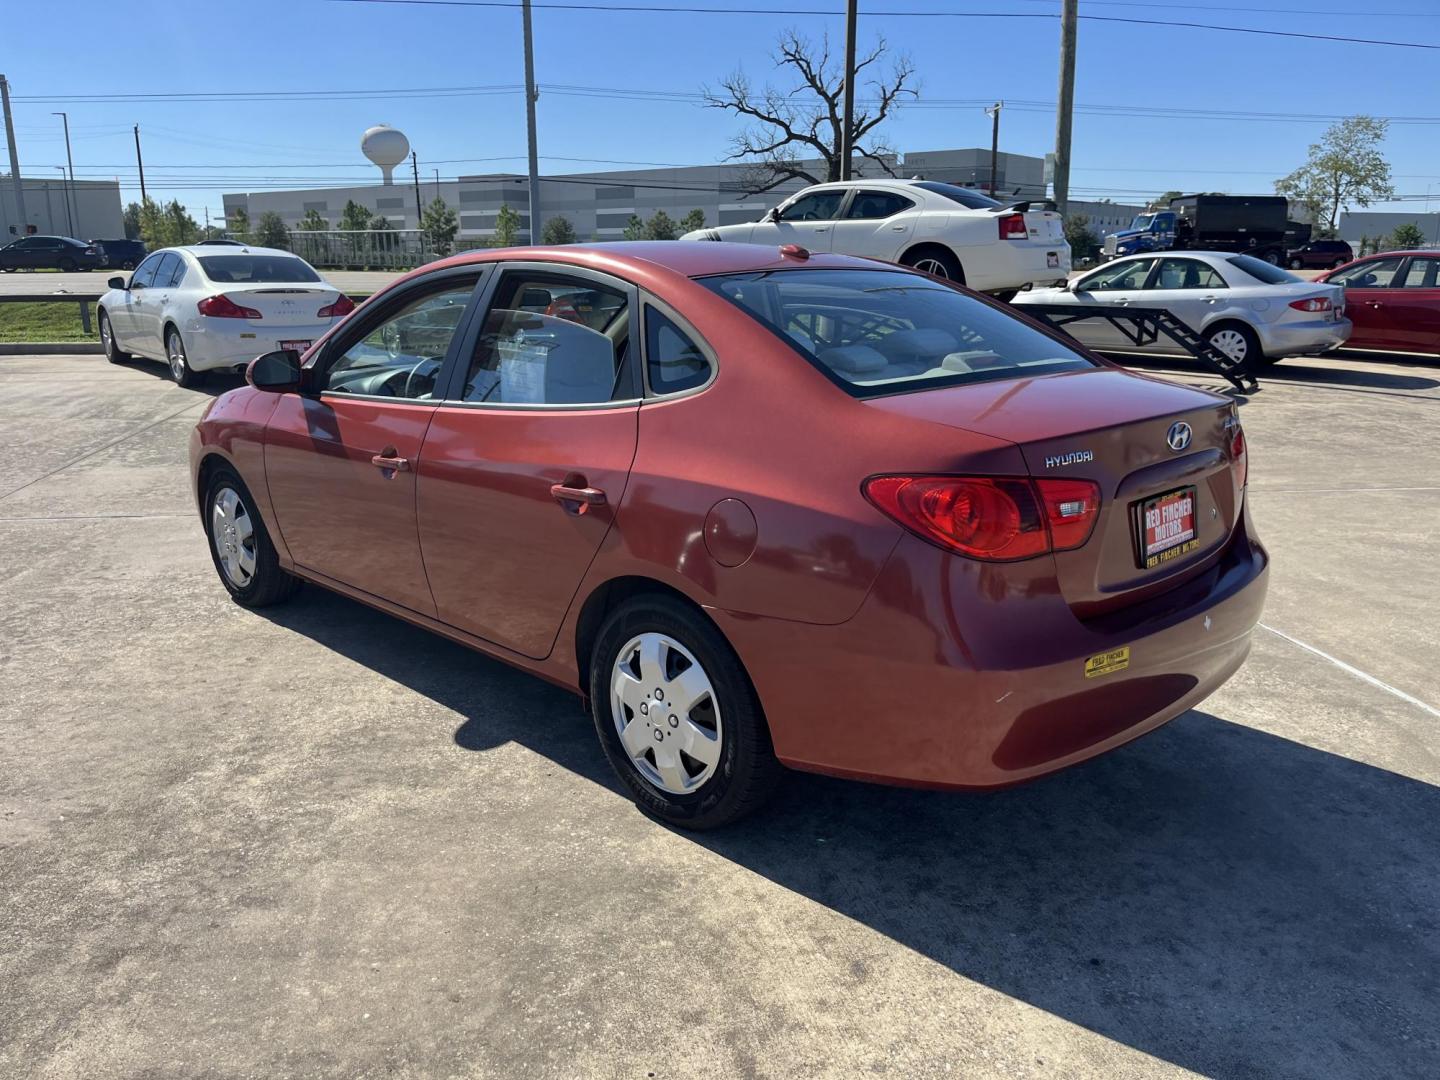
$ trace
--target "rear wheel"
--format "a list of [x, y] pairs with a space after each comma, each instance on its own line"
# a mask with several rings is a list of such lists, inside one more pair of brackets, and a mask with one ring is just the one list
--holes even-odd
[[963, 270], [959, 261], [949, 250], [936, 246], [927, 246], [908, 251], [902, 259], [902, 264], [936, 277], [952, 281], [963, 285], [965, 281]]
[[1280, 252], [1272, 249], [1265, 251], [1262, 255], [1263, 260], [1272, 265], [1279, 266], [1282, 261], [1282, 256]]
[[300, 581], [280, 568], [275, 549], [246, 487], [233, 470], [224, 465], [213, 472], [206, 487], [204, 523], [215, 567], [226, 589], [244, 607], [259, 608], [287, 599], [299, 589]]
[[767, 799], [781, 774], [758, 698], [737, 656], [713, 623], [677, 599], [649, 595], [624, 603], [609, 616], [597, 636], [591, 659], [589, 692], [592, 715], [602, 747], [611, 765], [638, 805], [662, 820], [684, 828], [703, 829], [726, 825], [754, 811]]
[[77, 265], [73, 258], [67, 256], [60, 259], [57, 265], [59, 270], [63, 272], [72, 272], [76, 270]]
[[131, 271], [135, 268], [136, 262], [132, 259], [126, 259], [121, 262], [120, 267], [122, 270]]
[[176, 384], [183, 388], [191, 388], [199, 384], [203, 376], [190, 368], [180, 332], [172, 326], [166, 333], [166, 356], [171, 375]]
[[130, 355], [118, 348], [109, 315], [102, 309], [99, 315], [99, 332], [106, 359], [113, 364], [121, 363], [130, 359]]
[[1338, 258], [1331, 264], [1332, 268], [1338, 268], [1346, 264], [1346, 260], [1343, 258]]
[[1205, 340], [1236, 363], [1252, 372], [1273, 364], [1276, 359], [1264, 356], [1258, 337], [1248, 325], [1236, 322], [1226, 322], [1208, 329], [1205, 333]]

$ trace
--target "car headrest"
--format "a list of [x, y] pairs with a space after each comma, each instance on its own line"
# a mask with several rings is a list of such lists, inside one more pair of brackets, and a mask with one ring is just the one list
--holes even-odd
[[903, 362], [922, 358], [929, 359], [941, 357], [956, 350], [960, 344], [958, 339], [950, 332], [937, 328], [918, 328], [898, 331], [885, 335], [876, 342], [876, 347], [890, 362]]
[[517, 306], [523, 309], [539, 309], [544, 312], [553, 302], [553, 297], [549, 290], [541, 288], [526, 288], [522, 293]]
[[860, 375], [876, 373], [888, 366], [885, 356], [872, 347], [865, 345], [852, 345], [826, 349], [818, 354], [819, 361], [839, 373]]

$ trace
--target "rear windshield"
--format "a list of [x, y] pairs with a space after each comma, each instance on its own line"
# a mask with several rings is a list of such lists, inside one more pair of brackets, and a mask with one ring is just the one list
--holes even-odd
[[1277, 284], [1301, 282], [1302, 279], [1282, 269], [1255, 257], [1247, 255], [1231, 256], [1227, 261], [1256, 279], [1269, 284]]
[[296, 257], [267, 255], [228, 254], [199, 256], [199, 261], [205, 274], [213, 283], [299, 283], [317, 282], [321, 280], [318, 275], [307, 263]]
[[916, 182], [913, 186], [941, 195], [970, 209], [988, 209], [1001, 208], [1004, 204], [978, 191], [940, 182], [922, 181]]
[[1042, 375], [1095, 367], [1094, 363], [1006, 312], [921, 275], [901, 271], [816, 269], [757, 272], [703, 278], [698, 282], [726, 298], [776, 333], [852, 395], [864, 397], [1010, 377]]

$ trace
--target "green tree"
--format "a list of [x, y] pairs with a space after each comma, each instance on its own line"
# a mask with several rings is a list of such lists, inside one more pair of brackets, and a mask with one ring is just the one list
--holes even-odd
[[267, 211], [260, 216], [255, 235], [255, 242], [258, 246], [284, 249], [288, 249], [290, 244], [290, 234], [279, 214], [273, 211]]
[[125, 238], [131, 240], [141, 239], [140, 221], [141, 209], [140, 203], [132, 202], [125, 206], [123, 213], [123, 226]]
[[679, 236], [705, 228], [706, 222], [703, 210], [698, 208], [691, 210], [679, 223], [678, 228]]
[[644, 238], [650, 240], [675, 240], [678, 235], [675, 221], [661, 208], [645, 223]]
[[1335, 229], [1339, 212], [1354, 204], [1362, 207], [1394, 197], [1390, 168], [1380, 149], [1388, 130], [1388, 121], [1361, 115], [1341, 120], [1327, 129], [1320, 142], [1310, 145], [1308, 162], [1274, 183], [1276, 191], [1306, 208], [1313, 223], [1331, 230]]
[[542, 241], [548, 245], [564, 245], [577, 243], [578, 237], [573, 225], [564, 215], [558, 215], [547, 220], [543, 228]]
[[324, 231], [329, 229], [329, 222], [318, 213], [314, 208], [307, 210], [295, 227], [297, 231]]
[[352, 200], [347, 200], [338, 225], [340, 230], [363, 231], [371, 228], [372, 211]]
[[227, 223], [227, 227], [231, 238], [243, 243], [249, 241], [250, 222], [247, 210], [243, 208], [237, 208], [231, 215]]
[[184, 206], [177, 200], [172, 200], [165, 208], [163, 214], [166, 226], [167, 245], [173, 246], [193, 243], [199, 237], [200, 227]]
[[1389, 244], [1393, 249], [1402, 250], [1413, 250], [1421, 247], [1425, 241], [1425, 236], [1421, 229], [1414, 223], [1403, 223], [1395, 228], [1389, 238]]
[[164, 215], [159, 205], [153, 200], [146, 198], [139, 208], [138, 222], [141, 238], [151, 250], [168, 246], [168, 233]]
[[492, 247], [508, 247], [515, 246], [518, 242], [521, 219], [517, 211], [508, 205], [502, 205], [497, 215], [494, 235], [491, 242]]
[[457, 214], [438, 196], [425, 208], [420, 221], [420, 228], [430, 246], [435, 253], [442, 256], [450, 254], [459, 226]]
[[628, 221], [623, 233], [623, 239], [630, 241], [644, 239], [646, 229], [645, 222], [637, 216], [632, 214]]
[[1064, 235], [1071, 248], [1072, 259], [1092, 259], [1099, 253], [1101, 241], [1090, 225], [1089, 216], [1082, 214], [1070, 214], [1064, 220]]

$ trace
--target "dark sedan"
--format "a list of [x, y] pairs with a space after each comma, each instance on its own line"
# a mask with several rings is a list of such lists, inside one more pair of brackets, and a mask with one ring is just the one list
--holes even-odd
[[1355, 257], [1350, 245], [1343, 240], [1329, 239], [1311, 241], [1291, 250], [1287, 254], [1287, 263], [1290, 269], [1321, 268], [1327, 269], [1337, 267], [1349, 262]]
[[100, 247], [69, 237], [35, 235], [21, 238], [0, 249], [0, 270], [10, 272], [21, 269], [54, 269], [64, 271], [101, 269], [105, 263]]

